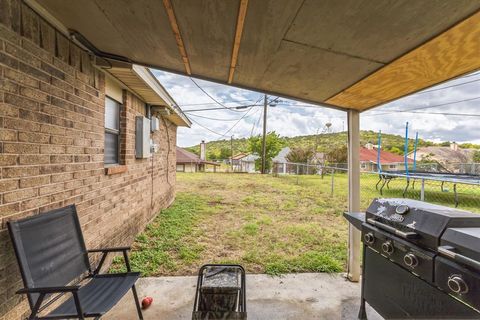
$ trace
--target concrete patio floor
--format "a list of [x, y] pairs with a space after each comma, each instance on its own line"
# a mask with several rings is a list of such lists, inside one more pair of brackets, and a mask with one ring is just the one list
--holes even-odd
[[[358, 314], [360, 290], [360, 284], [348, 282], [339, 274], [311, 273], [303, 274], [290, 274], [279, 277], [274, 277], [262, 274], [247, 275], [247, 311], [249, 320], [282, 319], [299, 319], [303, 320], [316, 319], [328, 320], [333, 319], [356, 319]], [[171, 277], [143, 278], [139, 280], [137, 287], [140, 299], [146, 296], [153, 296], [153, 303], [144, 313], [145, 320], [166, 320], [191, 319], [196, 283], [196, 277], [188, 276], [186, 277]], [[132, 294], [128, 293], [121, 302], [103, 318], [109, 320], [125, 320], [136, 319], [136, 312]], [[366, 309], [370, 320], [377, 320], [382, 319], [371, 308]]]

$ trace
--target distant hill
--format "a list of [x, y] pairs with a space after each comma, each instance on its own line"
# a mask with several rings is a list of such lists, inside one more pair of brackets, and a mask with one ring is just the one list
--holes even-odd
[[[339, 132], [335, 133], [289, 137], [283, 137], [284, 145], [293, 148], [297, 147], [308, 148], [316, 148], [318, 152], [327, 152], [332, 149], [338, 147], [347, 143], [347, 132]], [[229, 158], [231, 145], [230, 139], [207, 142], [207, 158], [212, 159]], [[401, 155], [404, 153], [404, 136], [382, 133], [382, 150], [386, 150]], [[377, 144], [378, 138], [378, 133], [373, 131], [360, 131], [360, 144], [364, 145], [369, 142], [373, 144]], [[249, 147], [248, 138], [233, 139], [233, 153], [245, 152], [249, 152]], [[419, 139], [418, 146], [420, 147], [440, 145], [449, 145], [449, 142], [438, 143], [438, 144], [425, 140]], [[199, 154], [200, 150], [199, 144], [185, 148], [194, 153]], [[414, 139], [409, 139], [409, 151], [412, 151], [414, 146]], [[479, 147], [469, 144], [465, 144], [465, 147]]]

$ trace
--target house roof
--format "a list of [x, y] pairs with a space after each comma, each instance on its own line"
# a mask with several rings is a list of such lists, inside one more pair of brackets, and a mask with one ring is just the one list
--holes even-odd
[[480, 68], [480, 40], [480, 2], [464, 0], [413, 1], [385, 0], [360, 1], [356, 0], [328, 1], [303, 0], [223, 1], [194, 1], [166, 0], [120, 1], [103, 1], [25, 0], [25, 2], [61, 31], [113, 65], [118, 62], [134, 63], [231, 85], [342, 109], [366, 110], [473, 71]]
[[[455, 163], [453, 162], [464, 163], [473, 162], [473, 155], [476, 149], [466, 149], [458, 148], [456, 151], [449, 147], [435, 146], [431, 146], [427, 147], [422, 147], [417, 150], [417, 159], [420, 160], [428, 155], [431, 159], [446, 163], [446, 162]], [[413, 152], [408, 156], [413, 158]]]
[[248, 156], [250, 154], [248, 153], [242, 153], [244, 152], [236, 154], [231, 157], [232, 160], [239, 160], [244, 158]]
[[166, 118], [178, 126], [191, 127], [191, 122], [183, 112], [175, 101], [148, 68], [137, 65], [121, 65], [123, 66], [111, 67], [105, 70], [136, 94], [144, 101], [154, 107], [167, 110], [162, 112]]
[[289, 161], [286, 158], [286, 156], [290, 153], [291, 149], [288, 147], [284, 147], [284, 148], [280, 150], [279, 154], [272, 159], [273, 162], [281, 163], [285, 163]]
[[209, 164], [217, 166], [221, 165], [215, 162], [213, 162], [199, 159], [201, 158], [195, 154], [177, 146], [176, 149], [176, 159], [177, 157], [176, 163], [179, 164], [195, 163], [196, 164]]
[[[381, 164], [402, 163], [404, 162], [404, 157], [387, 151], [382, 151], [381, 149], [380, 156], [380, 160]], [[374, 149], [368, 149], [364, 147], [360, 147], [360, 161], [363, 162], [370, 162], [377, 163], [377, 159], [378, 153], [377, 149], [373, 148]], [[408, 160], [409, 163], [413, 163], [413, 160], [409, 159]]]

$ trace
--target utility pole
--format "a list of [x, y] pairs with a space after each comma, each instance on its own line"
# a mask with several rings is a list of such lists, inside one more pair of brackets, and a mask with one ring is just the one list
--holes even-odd
[[261, 173], [264, 174], [266, 173], [266, 133], [267, 113], [267, 107], [268, 105], [267, 100], [267, 96], [265, 93], [264, 98], [264, 105], [263, 124], [263, 130], [262, 149], [262, 162]]
[[233, 173], [233, 134], [231, 137], [231, 170]]

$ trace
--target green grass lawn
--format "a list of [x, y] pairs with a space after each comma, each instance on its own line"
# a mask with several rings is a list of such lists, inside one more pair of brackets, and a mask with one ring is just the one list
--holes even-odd
[[[342, 214], [347, 208], [348, 183], [346, 174], [334, 175], [333, 192], [331, 175], [326, 175], [323, 179], [319, 176], [278, 176], [251, 174], [201, 173], [178, 173], [177, 178], [177, 197], [172, 206], [160, 212], [153, 222], [149, 224], [144, 232], [137, 236], [131, 255], [133, 269], [142, 272], [142, 276], [179, 275], [193, 275], [203, 263], [240, 263], [251, 273], [279, 274], [293, 272], [339, 272], [345, 270], [347, 245], [347, 224]], [[442, 192], [439, 185], [427, 184], [426, 195], [428, 201], [453, 206], [453, 193], [451, 187], [445, 186], [446, 191]], [[361, 184], [362, 207], [366, 208], [373, 198], [381, 196], [375, 188], [378, 175], [362, 175]], [[475, 211], [479, 211], [479, 188], [458, 188], [461, 193], [460, 206]], [[385, 189], [384, 197], [401, 197], [406, 182], [399, 179], [391, 182], [390, 189]], [[407, 192], [408, 197], [419, 198], [419, 183], [416, 188]], [[122, 263], [120, 259], [114, 261], [113, 269], [122, 271]]]
[[[194, 275], [201, 265], [207, 263], [241, 263], [249, 272], [276, 274], [291, 272], [339, 272], [345, 269], [347, 237], [347, 224], [341, 215], [346, 208], [345, 196], [339, 195], [330, 196], [330, 180], [317, 178], [316, 187], [312, 188], [309, 183], [297, 183], [296, 179], [286, 179], [269, 176], [241, 174], [179, 173], [177, 177], [177, 196], [173, 205], [160, 213], [144, 232], [137, 236], [131, 255], [132, 269], [141, 271], [144, 276], [175, 275]], [[121, 269], [121, 260], [114, 262], [113, 269]]]

